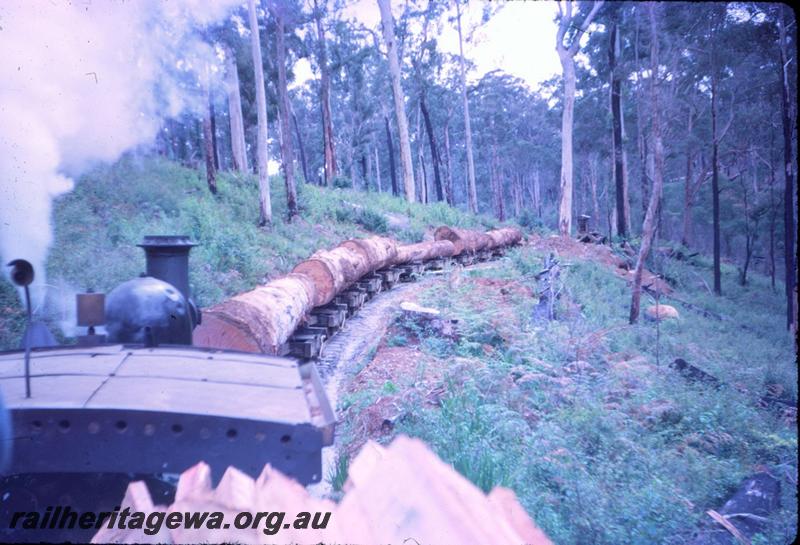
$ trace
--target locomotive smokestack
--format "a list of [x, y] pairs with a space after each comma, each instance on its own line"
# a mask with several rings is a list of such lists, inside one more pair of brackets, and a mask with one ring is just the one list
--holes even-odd
[[188, 263], [190, 250], [195, 244], [189, 241], [189, 236], [175, 235], [167, 236], [145, 236], [142, 243], [137, 245], [145, 250], [146, 258], [146, 275], [165, 281], [178, 289], [187, 301], [190, 299], [189, 286], [189, 274]]

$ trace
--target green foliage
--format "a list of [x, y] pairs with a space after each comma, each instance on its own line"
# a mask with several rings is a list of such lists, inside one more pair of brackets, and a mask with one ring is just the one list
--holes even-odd
[[344, 455], [338, 455], [334, 465], [329, 468], [329, 474], [327, 475], [327, 479], [330, 484], [332, 489], [336, 492], [341, 492], [346, 481], [347, 482], [350, 459], [345, 453]]
[[339, 189], [349, 189], [353, 186], [352, 182], [349, 178], [342, 176], [336, 176], [332, 182], [333, 187]]
[[[630, 286], [604, 264], [562, 258], [563, 308], [560, 321], [545, 323], [530, 322], [531, 300], [512, 299], [514, 327], [498, 336], [498, 325], [510, 318], [481, 297], [471, 303], [468, 295], [478, 289], [493, 289], [466, 281], [456, 290], [439, 285], [423, 292], [421, 303], [438, 308], [459, 321], [458, 363], [450, 360], [452, 353], [438, 352], [422, 330], [419, 345], [446, 365], [445, 393], [438, 408], [409, 402], [398, 431], [422, 438], [447, 462], [485, 491], [497, 485], [510, 486], [539, 525], [557, 543], [655, 543], [688, 539], [706, 509], [718, 509], [757, 463], [776, 468], [797, 467], [797, 438], [795, 430], [756, 404], [766, 384], [778, 382], [795, 400], [797, 376], [791, 338], [774, 322], [782, 305], [781, 295], [765, 296], [768, 280], [755, 274], [750, 287], [731, 286], [725, 298], [710, 296], [696, 276], [711, 274], [704, 262], [666, 259], [660, 262], [677, 280], [678, 296], [730, 318], [724, 321], [713, 320], [666, 298], [660, 302], [676, 305], [682, 317], [672, 323], [627, 325]], [[532, 286], [544, 255], [527, 248], [512, 251], [496, 270], [475, 272], [474, 276], [511, 280]], [[666, 365], [680, 356], [729, 384], [719, 391], [688, 382]], [[761, 542], [783, 542], [796, 528], [796, 496], [783, 493], [781, 511], [772, 518], [780, 521]], [[590, 371], [568, 370], [580, 355]], [[725, 268], [725, 281], [736, 277], [734, 267]], [[737, 391], [736, 385], [747, 385], [748, 391]], [[615, 367], [620, 357], [630, 363]]]
[[[190, 256], [190, 283], [194, 298], [201, 307], [210, 306], [233, 294], [251, 289], [265, 278], [290, 271], [294, 265], [318, 249], [334, 246], [344, 239], [390, 232], [385, 213], [401, 214], [408, 218], [409, 226], [393, 236], [406, 241], [420, 241], [426, 230], [449, 218], [459, 225], [476, 226], [479, 220], [443, 205], [426, 206], [383, 194], [320, 187], [308, 184], [298, 185], [299, 220], [286, 223], [285, 185], [279, 176], [271, 180], [273, 224], [269, 229], [257, 228], [258, 204], [257, 182], [255, 176], [223, 171], [218, 174], [218, 195], [211, 195], [200, 173], [162, 158], [144, 158], [128, 155], [112, 165], [97, 166], [81, 177], [73, 191], [56, 199], [53, 212], [54, 240], [47, 263], [49, 284], [64, 284], [76, 291], [93, 290], [106, 293], [122, 282], [139, 275], [145, 267], [143, 252], [136, 246], [145, 235], [186, 234], [198, 243]], [[15, 348], [21, 336], [24, 315], [14, 289], [3, 276], [0, 280], [0, 349]]]

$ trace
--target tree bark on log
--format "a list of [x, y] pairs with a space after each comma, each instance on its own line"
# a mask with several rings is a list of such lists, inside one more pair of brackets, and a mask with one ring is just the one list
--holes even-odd
[[243, 293], [203, 311], [203, 322], [193, 332], [193, 342], [196, 346], [273, 354], [277, 354], [281, 345], [285, 343], [313, 306], [316, 295], [316, 288], [312, 278], [302, 274], [290, 274], [284, 277], [274, 280], [249, 292]]
[[489, 231], [485, 234], [491, 238], [492, 242], [488, 249], [494, 249], [514, 245], [520, 242], [523, 237], [522, 233], [519, 229], [512, 227], [508, 227]]
[[301, 273], [310, 277], [316, 286], [316, 291], [313, 306], [320, 306], [328, 303], [343, 290], [361, 277], [360, 273], [369, 267], [362, 253], [358, 253], [347, 247], [340, 246], [330, 250], [324, 250], [316, 252], [307, 260], [300, 263], [293, 269], [292, 273]]
[[450, 240], [435, 240], [406, 245], [397, 246], [397, 254], [394, 263], [398, 265], [414, 262], [453, 256], [455, 251], [455, 246]]
[[362, 256], [365, 264], [363, 272], [359, 276], [359, 278], [364, 275], [393, 264], [397, 254], [398, 248], [396, 242], [390, 238], [374, 236], [366, 239], [354, 239], [346, 241], [340, 244], [340, 247], [345, 247]]
[[492, 239], [484, 233], [477, 231], [442, 226], [436, 229], [434, 236], [434, 240], [449, 240], [454, 244], [455, 250], [454, 255], [459, 255], [463, 253], [475, 253], [486, 248], [492, 243]]

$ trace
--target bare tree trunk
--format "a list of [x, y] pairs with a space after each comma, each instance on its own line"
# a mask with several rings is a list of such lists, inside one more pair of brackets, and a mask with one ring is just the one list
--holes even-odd
[[272, 11], [274, 15], [276, 24], [276, 59], [278, 71], [278, 87], [281, 135], [281, 147], [282, 165], [287, 196], [287, 209], [289, 222], [298, 215], [296, 187], [294, 173], [294, 158], [293, 145], [290, 124], [290, 106], [287, 86], [286, 71], [286, 57], [284, 29], [285, 23], [285, 17], [283, 5], [281, 0], [272, 0]]
[[617, 223], [617, 234], [626, 239], [628, 235], [627, 228], [630, 222], [627, 216], [628, 210], [626, 206], [627, 192], [625, 185], [625, 165], [623, 160], [622, 120], [621, 109], [621, 82], [616, 67], [616, 61], [620, 51], [620, 40], [617, 25], [615, 21], [611, 25], [608, 55], [611, 74], [611, 101], [613, 125], [612, 137], [612, 144], [616, 193]]
[[388, 115], [385, 115], [384, 118], [386, 134], [389, 159], [389, 167], [392, 185], [392, 194], [397, 197], [398, 193], [398, 187], [396, 169], [394, 145], [393, 142]]
[[314, 9], [318, 43], [317, 52], [317, 61], [320, 68], [320, 99], [322, 114], [324, 157], [324, 184], [331, 187], [337, 174], [337, 169], [330, 103], [330, 76], [327, 61], [326, 43], [322, 19], [322, 10], [318, 4], [318, 0], [314, 0]]
[[259, 226], [268, 226], [272, 222], [271, 199], [268, 172], [268, 125], [263, 67], [255, 0], [248, 0], [249, 22], [251, 34], [251, 45], [254, 68], [254, 75], [256, 90], [256, 101], [258, 121], [257, 162], [259, 182], [259, 207], [260, 211]]
[[424, 93], [420, 99], [420, 106], [424, 120], [426, 130], [428, 137], [434, 173], [434, 183], [438, 201], [444, 201], [444, 190], [440, 173], [440, 159], [432, 124], [428, 110], [426, 106]]
[[421, 132], [421, 113], [420, 108], [416, 108], [416, 123], [414, 135], [417, 153], [417, 174], [414, 178], [418, 184], [417, 191], [419, 202], [424, 203], [428, 203], [427, 192], [427, 182], [424, 161], [424, 149], [423, 138]]
[[473, 151], [471, 124], [467, 92], [466, 73], [463, 46], [463, 40], [461, 22], [460, 0], [455, 0], [457, 16], [457, 27], [459, 39], [459, 55], [462, 98], [463, 102], [465, 130], [465, 142], [467, 161], [467, 174], [468, 182], [467, 186], [468, 204], [469, 211], [476, 215], [478, 211], [477, 195]]
[[714, 291], [715, 295], [721, 295], [721, 266], [720, 243], [719, 165], [718, 155], [719, 141], [717, 130], [717, 109], [718, 79], [715, 55], [715, 38], [712, 30], [711, 43], [711, 111], [712, 135], [712, 205], [713, 239], [713, 265]]
[[379, 156], [377, 147], [373, 141], [374, 162], [375, 166], [375, 174], [376, 178], [377, 190], [380, 194], [383, 190], [382, 187], [382, 183]]
[[413, 164], [408, 127], [408, 122], [405, 110], [405, 99], [402, 88], [400, 66], [398, 56], [393, 17], [391, 10], [390, 0], [377, 0], [381, 15], [383, 35], [384, 41], [387, 47], [387, 54], [391, 79], [400, 144], [401, 165], [403, 173], [403, 182], [407, 202], [415, 202], [415, 187], [413, 169]]
[[573, 188], [573, 140], [572, 136], [575, 94], [576, 83], [575, 78], [574, 58], [565, 53], [560, 55], [563, 72], [564, 90], [564, 102], [562, 118], [562, 139], [559, 214], [559, 233], [563, 236], [569, 236], [571, 232]]
[[541, 192], [540, 181], [540, 176], [539, 171], [537, 168], [534, 172], [533, 179], [534, 203], [537, 212], [537, 216], [541, 219], [542, 215]]
[[562, 118], [562, 141], [559, 214], [559, 233], [563, 236], [569, 236], [571, 232], [573, 185], [573, 124], [576, 81], [574, 59], [580, 46], [580, 36], [587, 31], [590, 23], [603, 3], [603, 0], [593, 2], [592, 10], [586, 17], [569, 45], [563, 43], [568, 30], [575, 26], [572, 13], [573, 7], [572, 2], [566, 2], [564, 13], [559, 3], [559, 26], [557, 34], [556, 49], [562, 66], [564, 86], [564, 102]]
[[228, 48], [225, 53], [226, 59], [226, 87], [228, 98], [233, 165], [235, 170], [242, 172], [248, 171], [244, 126], [242, 111], [240, 87], [236, 62], [233, 51]]
[[690, 239], [692, 203], [692, 164], [694, 159], [691, 139], [693, 120], [693, 111], [690, 106], [689, 112], [687, 133], [686, 142], [687, 146], [686, 153], [687, 164], [686, 165], [686, 176], [684, 190], [683, 230], [681, 240], [681, 244], [688, 248]]
[[297, 119], [297, 117], [292, 108], [292, 113], [291, 113], [298, 143], [300, 157], [303, 174], [304, 179], [307, 183], [311, 181], [308, 175], [307, 164], [304, 143]]
[[769, 219], [770, 223], [769, 230], [769, 266], [772, 290], [775, 291], [776, 277], [775, 248], [775, 235], [777, 220], [777, 209], [774, 197], [775, 171], [773, 157], [773, 132], [771, 129], [770, 134], [770, 140], [769, 167], [770, 171], [769, 192], [770, 214]]
[[783, 161], [785, 182], [784, 189], [784, 244], [785, 290], [787, 305], [786, 325], [788, 329], [796, 328], [795, 319], [796, 307], [795, 272], [795, 240], [794, 197], [794, 181], [792, 145], [792, 136], [793, 128], [789, 105], [790, 88], [788, 71], [789, 66], [785, 18], [785, 9], [783, 5], [779, 5], [780, 15], [778, 22], [779, 26], [781, 71], [781, 104], [784, 153]]
[[452, 167], [449, 136], [449, 126], [445, 124], [444, 131], [444, 140], [446, 164], [446, 174], [447, 172], [446, 181], [446, 198], [449, 205], [454, 206], [454, 189], [452, 173]]
[[209, 86], [209, 103], [208, 101], [210, 122], [212, 147], [215, 170], [220, 171], [220, 158], [217, 135], [216, 118], [213, 94]]
[[[597, 156], [592, 154], [588, 161], [588, 171], [589, 179], [593, 210], [594, 224], [599, 229], [601, 216], [597, 192], [598, 171]], [[618, 209], [617, 208], [619, 214], [619, 207]]]
[[[640, 310], [641, 286], [644, 266], [652, 245], [656, 216], [663, 184], [664, 155], [661, 132], [661, 115], [656, 77], [651, 77], [652, 108], [652, 126], [654, 154], [653, 185], [642, 231], [642, 240], [634, 275], [629, 322], [633, 324], [637, 322]], [[649, 3], [648, 8], [650, 17], [651, 35], [651, 64], [652, 74], [658, 74], [659, 58], [658, 33], [656, 11], [658, 3]]]
[[496, 144], [492, 142], [491, 151], [490, 178], [492, 191], [494, 200], [494, 205], [497, 216], [500, 221], [505, 221], [505, 212], [502, 191], [502, 182], [499, 177], [499, 169], [498, 165]]
[[206, 102], [202, 124], [203, 140], [207, 182], [210, 191], [213, 195], [217, 193], [216, 176], [216, 170], [214, 158], [214, 153], [211, 106], [210, 81], [210, 74], [207, 66], [206, 71], [204, 85], [204, 91]]

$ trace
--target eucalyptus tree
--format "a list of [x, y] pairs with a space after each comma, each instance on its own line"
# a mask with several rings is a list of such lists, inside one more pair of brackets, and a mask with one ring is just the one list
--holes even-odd
[[660, 92], [659, 25], [658, 3], [651, 2], [647, 4], [650, 27], [650, 56], [651, 64], [650, 83], [651, 105], [651, 126], [654, 156], [653, 179], [653, 185], [647, 210], [642, 229], [642, 240], [637, 259], [634, 274], [629, 320], [631, 324], [636, 323], [639, 317], [643, 270], [653, 241], [657, 211], [659, 206], [664, 176], [664, 149], [662, 139]]
[[560, 188], [559, 221], [558, 228], [561, 235], [567, 236], [571, 233], [573, 188], [573, 153], [572, 140], [574, 105], [576, 88], [575, 67], [575, 56], [579, 50], [581, 37], [586, 33], [596, 14], [604, 2], [600, 0], [595, 0], [589, 12], [578, 25], [577, 21], [580, 15], [574, 8], [574, 2], [568, 1], [564, 2], [564, 7], [559, 1], [558, 27], [556, 39], [556, 49], [562, 66], [564, 98], [562, 124], [561, 169]]
[[256, 100], [258, 124], [257, 151], [257, 159], [259, 194], [259, 226], [269, 226], [272, 221], [271, 198], [267, 167], [268, 163], [268, 125], [266, 95], [263, 66], [260, 36], [256, 8], [256, 0], [248, 0], [248, 11], [256, 93]]
[[407, 117], [405, 109], [405, 96], [403, 92], [401, 81], [401, 72], [396, 38], [390, 0], [377, 0], [380, 11], [383, 40], [387, 49], [388, 62], [395, 108], [395, 116], [398, 130], [400, 149], [400, 155], [406, 201], [412, 202], [416, 201], [413, 167]]
[[337, 175], [337, 168], [334, 133], [331, 111], [330, 94], [330, 72], [328, 64], [326, 39], [324, 21], [327, 4], [327, 0], [313, 0], [313, 18], [315, 23], [316, 37], [316, 60], [320, 76], [319, 98], [322, 117], [322, 127], [324, 162], [324, 183], [329, 186], [333, 184], [333, 180]]

